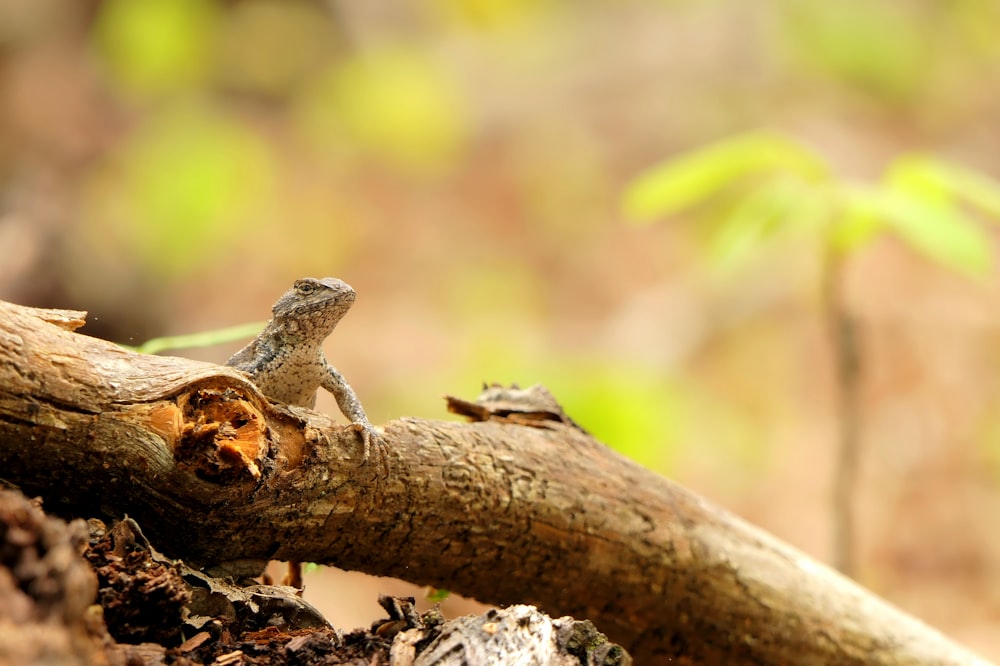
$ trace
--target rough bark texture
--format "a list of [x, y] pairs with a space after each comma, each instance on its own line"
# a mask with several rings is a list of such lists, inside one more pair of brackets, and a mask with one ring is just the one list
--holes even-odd
[[97, 511], [134, 518], [158, 549], [196, 564], [252, 569], [254, 560], [279, 559], [319, 562], [434, 585], [497, 604], [531, 603], [551, 614], [585, 618], [630, 651], [639, 664], [666, 662], [746, 664], [981, 664], [985, 662], [827, 568], [675, 484], [623, 458], [570, 424], [550, 420], [531, 427], [500, 420], [468, 424], [404, 418], [385, 425], [385, 445], [364, 462], [361, 434], [318, 413], [272, 405], [232, 369], [181, 359], [135, 355], [111, 344], [64, 330], [26, 309], [0, 302], [0, 475], [75, 516]]

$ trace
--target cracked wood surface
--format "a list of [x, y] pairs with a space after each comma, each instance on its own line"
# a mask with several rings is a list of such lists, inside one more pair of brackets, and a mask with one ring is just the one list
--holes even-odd
[[[133, 517], [158, 549], [197, 565], [277, 559], [318, 562], [433, 585], [495, 604], [532, 603], [549, 613], [588, 619], [642, 663], [661, 663], [669, 656], [682, 663], [986, 664], [981, 659], [824, 566], [694, 494], [620, 456], [570, 424], [551, 422], [542, 428], [496, 420], [465, 424], [403, 417], [385, 425], [383, 445], [363, 464], [360, 432], [313, 411], [270, 404], [244, 376], [230, 368], [178, 358], [139, 355], [42, 320], [39, 311], [0, 301], [0, 476], [45, 499], [47, 508], [76, 516], [99, 512]], [[65, 323], [73, 318], [53, 315], [48, 320]]]

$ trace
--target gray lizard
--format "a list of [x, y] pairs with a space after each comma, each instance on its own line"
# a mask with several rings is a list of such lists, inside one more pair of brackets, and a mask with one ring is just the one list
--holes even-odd
[[354, 391], [338, 370], [327, 361], [322, 350], [322, 344], [355, 301], [355, 291], [342, 280], [329, 278], [305, 278], [298, 280], [272, 307], [273, 316], [264, 329], [252, 342], [232, 356], [225, 364], [247, 374], [266, 397], [287, 404], [311, 408], [315, 405], [318, 387], [322, 387], [333, 394], [344, 415], [363, 429], [366, 460], [371, 444], [379, 441], [379, 434], [369, 420]]

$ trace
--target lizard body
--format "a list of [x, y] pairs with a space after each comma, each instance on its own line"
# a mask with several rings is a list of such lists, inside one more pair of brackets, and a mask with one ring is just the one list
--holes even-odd
[[333, 394], [342, 413], [363, 430], [367, 453], [369, 443], [378, 441], [378, 433], [372, 425], [355, 393], [339, 371], [328, 362], [322, 351], [322, 344], [354, 303], [356, 295], [351, 286], [336, 278], [304, 278], [297, 281], [273, 306], [271, 319], [261, 333], [250, 343], [231, 357], [225, 364], [247, 374], [266, 397], [291, 405], [313, 408], [316, 402], [317, 390], [321, 387]]

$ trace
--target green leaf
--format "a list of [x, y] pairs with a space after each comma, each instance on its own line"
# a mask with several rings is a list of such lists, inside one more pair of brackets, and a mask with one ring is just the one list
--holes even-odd
[[449, 597], [451, 593], [449, 589], [429, 587], [425, 596], [428, 601], [432, 603], [438, 603], [442, 602]]
[[935, 47], [925, 36], [924, 15], [907, 9], [901, 3], [885, 3], [825, 2], [821, 0], [798, 0], [794, 2], [775, 3], [775, 14], [784, 25], [775, 35], [777, 46], [785, 46], [793, 67], [803, 67], [811, 74], [873, 97], [881, 102], [909, 103], [923, 90], [928, 67], [935, 59]]
[[839, 218], [834, 223], [828, 238], [829, 246], [840, 255], [848, 255], [857, 251], [873, 240], [884, 227], [879, 215], [878, 199], [880, 195], [879, 191], [867, 186], [844, 185], [842, 190], [843, 210]]
[[890, 230], [905, 243], [935, 263], [968, 276], [981, 276], [992, 268], [992, 255], [988, 236], [975, 223], [954, 207], [923, 200], [909, 193], [895, 190], [885, 190], [880, 192], [874, 202], [879, 216]]
[[814, 153], [795, 141], [780, 135], [765, 133], [754, 133], [726, 140], [669, 161], [651, 169], [638, 177], [627, 187], [623, 199], [623, 209], [626, 216], [634, 220], [641, 221], [675, 213], [718, 195], [726, 188], [750, 175], [771, 173], [776, 171], [796, 174], [808, 182], [827, 179], [828, 168]]
[[954, 198], [935, 163], [923, 156], [917, 155], [910, 155], [901, 157], [893, 161], [885, 176], [884, 181], [889, 189], [908, 193], [928, 203], [947, 206], [954, 204]]
[[941, 179], [957, 197], [966, 201], [994, 218], [996, 222], [1000, 222], [1000, 183], [987, 175], [979, 172], [954, 165], [936, 161], [934, 165]]
[[722, 272], [727, 272], [745, 263], [756, 251], [789, 223], [796, 221], [804, 221], [807, 217], [805, 203], [814, 201], [816, 194], [815, 189], [795, 178], [787, 177], [773, 177], [743, 196], [709, 240], [709, 259], [714, 268]]
[[261, 133], [203, 100], [185, 99], [173, 104], [160, 104], [155, 112], [144, 113], [143, 120], [105, 161], [92, 180], [92, 196], [88, 198], [89, 214], [96, 223], [115, 227], [114, 241], [120, 239], [129, 255], [146, 270], [168, 278], [189, 275], [216, 260], [219, 249], [250, 228], [270, 206], [276, 183], [275, 156]]
[[960, 166], [922, 156], [906, 156], [894, 161], [888, 175], [888, 181], [893, 187], [921, 194], [925, 198], [956, 198], [963, 201], [1000, 221], [1000, 183], [986, 174]]
[[468, 114], [457, 84], [440, 63], [411, 46], [386, 47], [367, 49], [337, 62], [303, 89], [296, 106], [295, 123], [310, 140], [340, 156], [347, 147], [371, 155], [407, 172], [434, 174], [455, 164], [466, 145], [469, 131]]
[[207, 0], [110, 0], [99, 5], [93, 37], [113, 80], [126, 90], [141, 96], [155, 96], [184, 89], [204, 80], [210, 75], [217, 30], [221, 19], [218, 3]]

